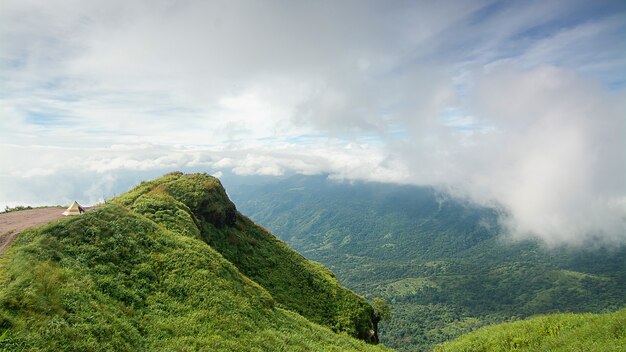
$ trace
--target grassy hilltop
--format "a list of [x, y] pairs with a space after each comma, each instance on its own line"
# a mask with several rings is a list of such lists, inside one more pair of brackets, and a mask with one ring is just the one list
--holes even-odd
[[364, 299], [342, 287], [327, 269], [302, 257], [272, 235], [237, 212], [217, 179], [203, 174], [186, 175], [173, 173], [153, 181], [145, 182], [101, 209], [23, 232], [0, 260], [0, 350], [65, 350], [86, 351], [119, 350], [149, 351], [156, 350], [181, 351], [209, 350], [222, 351], [376, 351], [385, 349], [354, 339], [372, 340], [373, 309]]

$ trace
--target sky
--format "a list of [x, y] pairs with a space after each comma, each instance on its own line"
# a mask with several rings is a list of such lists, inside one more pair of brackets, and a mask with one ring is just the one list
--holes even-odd
[[328, 174], [332, 178], [435, 186], [448, 191], [451, 195], [507, 210], [501, 221], [515, 238], [537, 238], [549, 245], [583, 245], [595, 240], [609, 245], [626, 243], [626, 1], [381, 1], [169, 1], [3, 0], [0, 4], [0, 206], [69, 204], [72, 199], [90, 205], [125, 191], [142, 180], [175, 170], [242, 175]]

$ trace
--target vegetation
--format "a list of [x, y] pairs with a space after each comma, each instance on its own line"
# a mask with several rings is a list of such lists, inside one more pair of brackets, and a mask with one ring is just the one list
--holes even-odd
[[391, 310], [387, 303], [386, 303], [384, 299], [377, 297], [372, 300], [372, 304], [374, 311], [374, 315], [377, 322], [379, 322], [387, 320], [392, 317], [391, 316]]
[[[347, 333], [358, 335], [358, 329], [372, 309], [364, 300], [340, 286], [327, 270], [291, 252], [285, 262], [295, 267], [286, 267], [281, 257], [267, 257], [275, 263], [279, 272], [286, 275], [301, 271], [298, 278], [266, 277], [269, 267], [262, 262], [257, 282], [252, 275], [242, 275], [243, 259], [236, 265], [205, 241], [209, 238], [214, 245], [221, 235], [238, 238], [233, 246], [257, 236], [265, 236], [236, 252], [240, 255], [248, 254], [260, 260], [265, 254], [281, 255], [290, 251], [288, 247], [238, 214], [217, 180], [207, 175], [185, 175], [174, 173], [157, 180], [144, 183], [101, 209], [23, 232], [0, 259], [0, 349], [8, 351], [23, 350], [71, 350], [76, 351], [149, 350], [188, 351], [202, 350], [225, 351], [376, 351], [385, 349], [348, 337]], [[301, 280], [312, 280], [312, 296], [301, 295], [293, 300], [313, 302], [302, 305], [313, 315], [326, 311], [326, 325], [341, 333], [336, 333], [297, 314], [281, 294], [286, 285], [297, 285]], [[293, 289], [289, 294], [298, 295], [304, 292]], [[329, 292], [328, 296], [320, 298], [321, 292]], [[280, 245], [280, 249], [269, 249], [275, 245]]]
[[436, 347], [435, 352], [471, 351], [475, 352], [486, 351], [603, 351], [626, 351], [626, 309], [617, 312], [608, 314], [555, 314], [536, 317], [526, 320], [487, 327], [463, 336], [455, 340]]
[[32, 207], [34, 206], [27, 206], [20, 205], [13, 207], [5, 206], [5, 210], [0, 211], [0, 214], [5, 213], [15, 212], [18, 211], [35, 209], [42, 208], [56, 207], [60, 208], [64, 208], [64, 207], [60, 205], [52, 206], [38, 206]]
[[318, 261], [332, 270], [344, 285], [369, 298], [383, 297], [394, 311], [392, 317], [380, 324], [380, 339], [385, 344], [405, 351], [426, 350], [440, 343], [487, 325], [551, 312], [606, 312], [618, 310], [626, 305], [626, 248], [547, 249], [532, 241], [512, 241], [501, 235], [497, 220], [497, 210], [484, 208], [453, 199], [430, 188], [369, 183], [342, 183], [329, 181], [324, 177], [295, 176], [272, 184], [242, 185], [228, 189], [243, 212], [266, 227], [308, 258]]
[[425, 350], [469, 332], [456, 340], [436, 347], [437, 351], [546, 350], [597, 350], [616, 351], [625, 344], [626, 309], [610, 314], [554, 314], [518, 321], [528, 316], [553, 312], [608, 312], [624, 308], [626, 288], [626, 249], [546, 250], [534, 242], [506, 242], [500, 235], [495, 212], [445, 198], [432, 189], [374, 184], [336, 184], [321, 178], [299, 177], [271, 186], [238, 187], [232, 195], [243, 208], [309, 257], [330, 266], [345, 284], [370, 298], [373, 305], [340, 285], [331, 270], [308, 260], [238, 212], [217, 179], [206, 175], [173, 173], [142, 184], [98, 210], [23, 232], [0, 259], [0, 350], [65, 350], [88, 351], [124, 350], [307, 351], [380, 351], [385, 347], [369, 345], [347, 335], [375, 343], [379, 323], [382, 341], [403, 350]]
[[274, 236], [237, 212], [218, 180], [210, 176], [202, 174], [186, 175], [175, 173], [142, 185], [137, 189], [117, 198], [113, 201], [125, 205], [149, 217], [166, 228], [178, 231], [203, 240], [219, 252], [244, 274], [267, 289], [279, 304], [315, 322], [325, 325], [338, 332], [343, 332], [374, 343], [373, 309], [364, 299], [339, 285], [333, 274], [321, 265], [307, 260]]
[[33, 209], [31, 206], [25, 206], [20, 205], [13, 207], [5, 206], [5, 209], [2, 211], [0, 213], [7, 213], [17, 211]]

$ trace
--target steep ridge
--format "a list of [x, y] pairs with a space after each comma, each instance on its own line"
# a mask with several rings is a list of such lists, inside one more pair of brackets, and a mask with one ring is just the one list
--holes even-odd
[[[0, 260], [0, 350], [156, 350], [275, 351], [377, 351], [385, 349], [332, 331], [342, 332], [365, 338], [370, 336], [372, 307], [361, 298], [339, 285], [328, 271], [296, 254], [285, 245], [238, 213], [217, 179], [204, 175], [186, 175], [175, 173], [141, 185], [102, 208], [82, 216], [64, 219], [37, 229], [25, 230]], [[228, 243], [213, 248], [222, 239]]]
[[[340, 286], [332, 273], [321, 265], [307, 260], [274, 236], [239, 213], [216, 178], [203, 174], [184, 175], [180, 173], [173, 173], [143, 185], [114, 201], [134, 209], [169, 229], [186, 224], [188, 229], [182, 231], [195, 237], [199, 236], [231, 262], [244, 274], [267, 289], [278, 303], [317, 323], [325, 325], [338, 332], [345, 332], [355, 337], [373, 342], [373, 310], [363, 298]], [[195, 232], [196, 226], [201, 232]]]

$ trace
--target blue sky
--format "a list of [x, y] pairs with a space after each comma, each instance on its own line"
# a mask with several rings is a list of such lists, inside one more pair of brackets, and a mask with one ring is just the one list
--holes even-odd
[[548, 243], [580, 243], [590, 237], [622, 242], [626, 228], [626, 155], [626, 3], [622, 1], [227, 1], [2, 1], [0, 20], [0, 205], [67, 203], [74, 198], [86, 204], [125, 190], [139, 180], [176, 169], [247, 175], [330, 174], [333, 178], [434, 185], [482, 204], [499, 204], [511, 213], [504, 221], [513, 235], [541, 237]]

